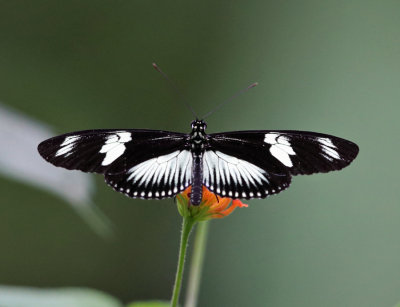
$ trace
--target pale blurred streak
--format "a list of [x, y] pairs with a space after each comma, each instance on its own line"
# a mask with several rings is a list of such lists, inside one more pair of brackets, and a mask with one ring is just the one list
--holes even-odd
[[75, 288], [49, 289], [42, 289], [26, 287], [0, 286], [0, 306], [3, 307], [79, 307], [122, 307], [122, 304], [116, 299], [106, 294], [96, 290], [91, 289]]
[[70, 171], [60, 168], [54, 166], [45, 161], [38, 153], [37, 147], [40, 142], [56, 135], [47, 125], [31, 118], [0, 103], [0, 174], [4, 176], [36, 187], [50, 192], [58, 196], [68, 202], [88, 224], [95, 232], [103, 236], [108, 236], [112, 233], [111, 224], [108, 219], [92, 202], [92, 195], [94, 191], [94, 184], [91, 176], [77, 171]]

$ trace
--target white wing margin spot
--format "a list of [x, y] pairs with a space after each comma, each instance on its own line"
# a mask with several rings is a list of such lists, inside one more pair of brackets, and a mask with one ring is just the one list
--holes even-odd
[[204, 184], [212, 190], [214, 190], [223, 195], [233, 195], [234, 191], [230, 190], [226, 191], [223, 187], [227, 182], [227, 187], [230, 186], [231, 181], [235, 186], [245, 184], [250, 188], [254, 187], [255, 189], [269, 182], [263, 169], [249, 162], [226, 154], [219, 151], [205, 151], [204, 156]]
[[160, 189], [160, 187], [168, 187], [168, 191], [160, 190], [159, 193], [163, 196], [167, 194], [171, 195], [173, 190], [176, 193], [184, 190], [188, 185], [189, 187], [191, 181], [192, 157], [191, 152], [187, 150], [179, 150], [168, 154], [150, 159], [139, 164], [133, 167], [126, 173], [130, 174], [126, 181], [132, 181], [140, 186], [144, 185], [146, 189], [151, 190], [152, 188], [156, 189]]

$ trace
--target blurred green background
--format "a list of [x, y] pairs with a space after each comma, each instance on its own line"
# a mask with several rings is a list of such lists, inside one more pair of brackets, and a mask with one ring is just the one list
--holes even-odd
[[[0, 1], [0, 102], [48, 124], [58, 133], [94, 128], [148, 128], [188, 132], [193, 118], [167, 83], [150, 65], [155, 61], [176, 82], [197, 112], [203, 115], [215, 105], [256, 80], [260, 85], [223, 108], [208, 119], [208, 132], [259, 129], [291, 129], [316, 131], [348, 138], [360, 146], [360, 155], [351, 166], [340, 172], [295, 178], [289, 191], [267, 199], [249, 201], [249, 208], [238, 210], [228, 218], [212, 222], [199, 306], [393, 306], [400, 298], [400, 216], [399, 187], [400, 37], [400, 1], [122, 1], [42, 1], [15, 1]], [[90, 287], [104, 291], [124, 301], [170, 298], [177, 260], [181, 219], [172, 200], [158, 201], [131, 200], [107, 187], [100, 176], [95, 176], [96, 188], [94, 201], [116, 226], [115, 240], [105, 240], [94, 233], [65, 201], [44, 191], [2, 176], [0, 180], [0, 284], [48, 287]]]

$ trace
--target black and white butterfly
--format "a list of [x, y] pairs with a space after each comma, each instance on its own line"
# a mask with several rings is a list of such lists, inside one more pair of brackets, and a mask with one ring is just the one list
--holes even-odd
[[196, 120], [191, 123], [192, 130], [190, 134], [153, 130], [126, 129], [90, 130], [69, 133], [51, 138], [39, 144], [38, 150], [42, 157], [52, 164], [72, 170], [78, 170], [103, 174], [108, 185], [112, 186], [115, 190], [133, 198], [158, 199], [173, 197], [192, 185], [191, 204], [200, 205], [203, 185], [216, 194], [223, 197], [250, 199], [251, 198], [264, 198], [270, 195], [279, 193], [289, 187], [293, 175], [321, 173], [342, 169], [351, 163], [358, 154], [358, 146], [350, 141], [329, 135], [311, 132], [297, 131], [271, 131], [267, 130], [230, 132], [210, 134], [205, 134], [206, 124], [203, 120]]

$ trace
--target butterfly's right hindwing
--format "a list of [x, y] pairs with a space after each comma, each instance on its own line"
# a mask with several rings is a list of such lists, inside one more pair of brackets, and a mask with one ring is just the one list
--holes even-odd
[[271, 165], [274, 171], [266, 172], [268, 161], [255, 161], [251, 158], [251, 154], [246, 155], [246, 148], [242, 148], [240, 153], [227, 151], [225, 147], [220, 144], [214, 144], [213, 148], [207, 149], [204, 155], [204, 185], [210, 190], [223, 197], [247, 199], [254, 198], [264, 198], [270, 195], [278, 193], [289, 187], [292, 178], [284, 168], [279, 169]]

